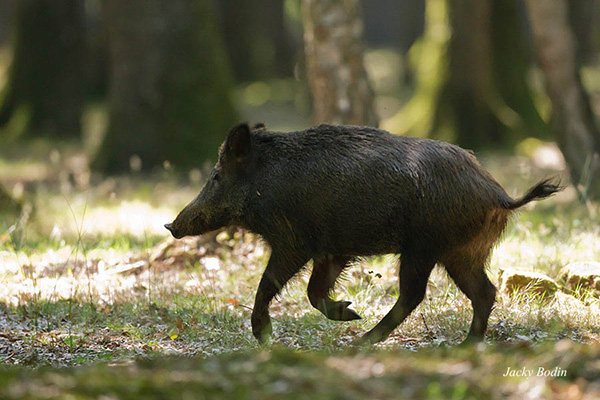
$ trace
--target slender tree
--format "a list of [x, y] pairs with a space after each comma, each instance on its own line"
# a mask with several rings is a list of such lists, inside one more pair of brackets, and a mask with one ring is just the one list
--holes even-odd
[[328, 122], [333, 123], [377, 126], [377, 119], [373, 110], [373, 97], [363, 64], [363, 49], [361, 39], [363, 31], [363, 24], [359, 14], [360, 4], [358, 0], [303, 0], [302, 6], [307, 73], [309, 85], [312, 93], [314, 119], [316, 123]]
[[109, 109], [110, 122], [107, 134], [94, 162], [95, 169], [109, 173], [128, 171], [132, 160], [142, 168], [148, 170], [167, 161], [182, 169], [200, 166], [206, 159], [215, 158], [217, 149], [228, 129], [237, 119], [230, 97], [231, 79], [220, 36], [215, 24], [216, 16], [209, 0], [174, 0], [167, 2], [159, 0], [106, 0], [106, 19], [109, 29], [110, 68]]
[[569, 167], [571, 179], [583, 198], [600, 199], [600, 133], [595, 123], [588, 97], [583, 87], [579, 73], [581, 58], [577, 56], [575, 36], [569, 24], [568, 4], [566, 0], [541, 1], [535, 0], [527, 0], [528, 9], [537, 49], [539, 63], [544, 74], [546, 90], [552, 104], [551, 126], [560, 148]]
[[529, 50], [521, 39], [519, 5], [518, 0], [426, 0], [426, 26], [424, 35], [412, 49], [410, 55], [415, 64], [417, 85], [415, 94], [409, 103], [395, 116], [383, 123], [384, 128], [396, 133], [409, 133], [420, 136], [432, 136], [454, 141], [468, 147], [479, 147], [488, 145], [511, 144], [524, 135], [540, 136], [544, 131], [544, 123], [535, 106], [526, 82], [526, 75], [529, 64]]
[[21, 106], [30, 111], [26, 133], [63, 138], [79, 136], [80, 132], [80, 123], [83, 106], [85, 45], [85, 24], [84, 3], [80, 0], [18, 0], [16, 6], [13, 58], [9, 71], [8, 81], [0, 94], [0, 127], [6, 124]]

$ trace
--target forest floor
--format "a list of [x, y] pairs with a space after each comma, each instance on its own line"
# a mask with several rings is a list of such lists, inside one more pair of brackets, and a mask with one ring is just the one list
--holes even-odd
[[[395, 256], [370, 257], [357, 262], [338, 286], [334, 297], [350, 301], [363, 319], [344, 323], [329, 321], [310, 306], [306, 296], [307, 271], [294, 280], [271, 305], [275, 333], [271, 343], [261, 346], [252, 338], [249, 321], [255, 291], [270, 250], [254, 235], [237, 231], [175, 241], [163, 227], [200, 190], [205, 173], [200, 169], [184, 179], [167, 169], [148, 175], [101, 178], [91, 176], [79, 154], [68, 147], [50, 151], [41, 144], [34, 144], [25, 151], [15, 148], [0, 154], [0, 181], [19, 197], [20, 193], [33, 208], [17, 219], [0, 218], [0, 398], [166, 398], [192, 398], [200, 393], [220, 398], [303, 398], [393, 398], [415, 396], [426, 398], [512, 397], [517, 398], [597, 398], [600, 394], [600, 304], [599, 292], [589, 289], [544, 292], [533, 286], [500, 290], [484, 345], [459, 345], [466, 335], [472, 315], [471, 302], [460, 292], [441, 268], [436, 267], [429, 283], [425, 300], [385, 342], [368, 348], [353, 349], [348, 343], [376, 324], [395, 302], [399, 291]], [[558, 282], [562, 270], [569, 263], [600, 260], [600, 211], [597, 206], [580, 204], [571, 187], [550, 199], [525, 207], [511, 221], [490, 262], [489, 275], [498, 284], [501, 269], [512, 268], [541, 273]], [[542, 177], [561, 175], [567, 181], [560, 155], [552, 144], [523, 145], [518, 156], [480, 154], [483, 163], [514, 198]], [[533, 374], [529, 376], [503, 376], [508, 369]], [[537, 376], [541, 369], [559, 376]], [[36, 154], [50, 154], [50, 159], [36, 158]]]

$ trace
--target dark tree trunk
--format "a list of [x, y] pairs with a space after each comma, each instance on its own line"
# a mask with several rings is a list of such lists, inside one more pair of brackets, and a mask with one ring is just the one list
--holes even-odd
[[567, 0], [569, 21], [576, 43], [576, 52], [579, 64], [587, 62], [592, 58], [594, 49], [593, 44], [593, 39], [594, 29], [597, 29], [597, 21], [594, 21], [594, 8], [600, 7], [596, 0]]
[[293, 75], [293, 69], [295, 62], [295, 53], [291, 36], [285, 25], [284, 10], [284, 0], [265, 0], [258, 2], [253, 2], [245, 0], [221, 0], [218, 2], [221, 13], [221, 23], [223, 27], [225, 41], [232, 64], [236, 79], [240, 81], [246, 81], [279, 77], [288, 77]]
[[141, 168], [148, 170], [167, 161], [181, 169], [200, 167], [207, 159], [215, 159], [217, 150], [229, 127], [236, 123], [236, 115], [230, 99], [230, 75], [221, 40], [215, 25], [215, 17], [210, 0], [177, 0], [166, 2], [155, 0], [106, 0], [106, 20], [109, 26], [110, 70], [109, 108], [110, 120], [108, 132], [94, 163], [95, 168], [103, 172], [112, 173], [127, 171], [132, 160], [141, 160]]
[[524, 3], [520, 0], [503, 0], [501, 1], [492, 1], [491, 38], [493, 50], [493, 80], [498, 91], [499, 97], [506, 107], [501, 103], [497, 109], [496, 113], [503, 124], [503, 133], [506, 137], [505, 141], [512, 143], [527, 136], [544, 137], [548, 136], [547, 124], [542, 118], [533, 100], [532, 90], [527, 83], [527, 76], [535, 57], [531, 41], [526, 39], [529, 33], [526, 26], [527, 15]]
[[439, 106], [452, 108], [451, 113], [458, 143], [468, 147], [478, 147], [490, 143], [501, 143], [500, 123], [493, 112], [490, 103], [494, 89], [492, 75], [492, 58], [493, 54], [490, 27], [492, 8], [490, 0], [449, 0], [449, 9], [450, 25], [452, 33], [449, 43], [449, 78], [444, 100]]
[[272, 63], [273, 73], [270, 77], [288, 77], [293, 76], [297, 52], [293, 45], [293, 41], [285, 23], [284, 1], [278, 0], [265, 0], [263, 3], [266, 10], [271, 11], [263, 14], [267, 19], [263, 21], [266, 31], [266, 35], [272, 39], [273, 43], [273, 59]]
[[12, 27], [12, 22], [15, 5], [15, 0], [4, 0], [0, 2], [0, 48], [8, 44], [11, 35]]
[[108, 86], [109, 53], [108, 46], [108, 25], [106, 22], [106, 14], [103, 8], [106, 2], [103, 1], [99, 2], [90, 2], [86, 8], [86, 46], [87, 50], [86, 67], [86, 98], [93, 101], [103, 101], [107, 98]]
[[564, 0], [544, 1], [528, 0], [527, 3], [538, 54], [539, 62], [545, 78], [546, 90], [552, 104], [552, 116], [551, 125], [560, 148], [569, 167], [572, 181], [583, 198], [600, 199], [600, 134], [594, 120], [587, 95], [582, 85], [579, 73], [580, 67], [576, 49], [576, 41], [568, 20], [568, 3]]
[[365, 31], [364, 40], [368, 45], [376, 48], [384, 46], [397, 48], [402, 53], [406, 53], [415, 41], [423, 34], [424, 24], [424, 18], [425, 0], [380, 0], [376, 1], [362, 1], [362, 13], [365, 26]]
[[0, 126], [5, 125], [22, 105], [29, 110], [29, 118], [26, 130], [28, 134], [65, 138], [78, 136], [80, 132], [80, 121], [83, 107], [85, 43], [84, 10], [82, 0], [21, 0], [17, 1], [14, 51], [7, 82], [0, 95]]
[[[0, 185], [0, 215], [13, 215], [18, 213], [21, 209], [21, 205], [18, 201], [14, 200], [10, 194], [5, 190], [3, 186]], [[0, 223], [0, 228], [6, 228], [1, 225]]]
[[377, 126], [377, 119], [373, 110], [373, 97], [363, 64], [363, 50], [361, 41], [363, 26], [359, 13], [360, 5], [358, 0], [343, 1], [339, 0], [302, 0], [307, 74], [313, 100], [314, 123], [333, 123]]
[[476, 148], [492, 145], [511, 145], [520, 137], [527, 135], [539, 136], [543, 131], [544, 123], [534, 105], [526, 80], [529, 50], [520, 38], [520, 19], [518, 0], [507, 0], [500, 2], [488, 0], [426, 0], [426, 28], [424, 36], [412, 51], [416, 62], [417, 89], [413, 99], [394, 117], [384, 122], [383, 127], [397, 133], [409, 133], [419, 136], [431, 136], [457, 142], [465, 147]]

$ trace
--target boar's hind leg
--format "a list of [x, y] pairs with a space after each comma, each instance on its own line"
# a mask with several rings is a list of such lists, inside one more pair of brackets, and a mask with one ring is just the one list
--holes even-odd
[[375, 343], [384, 340], [421, 302], [425, 296], [428, 279], [435, 264], [435, 260], [429, 257], [403, 254], [401, 258], [400, 274], [400, 294], [398, 299], [394, 306], [382, 320], [372, 329], [356, 341], [357, 344], [370, 343]]
[[480, 259], [476, 261], [472, 259], [467, 262], [468, 259], [462, 258], [458, 261], [444, 263], [447, 271], [461, 291], [471, 300], [473, 308], [473, 319], [467, 340], [482, 340], [485, 334], [489, 317], [495, 301], [496, 289], [487, 276], [484, 268], [485, 262]]
[[297, 255], [283, 254], [273, 249], [270, 259], [259, 284], [255, 299], [251, 320], [253, 334], [260, 342], [264, 342], [270, 335], [272, 330], [268, 308], [272, 299], [278, 294], [285, 285], [304, 265], [309, 259]]
[[348, 321], [362, 318], [357, 313], [348, 307], [352, 303], [347, 301], [334, 301], [329, 297], [337, 279], [343, 270], [347, 265], [351, 258], [338, 256], [327, 256], [320, 258], [315, 258], [314, 261], [313, 271], [308, 286], [308, 296], [312, 306], [323, 313], [328, 319], [343, 321]]

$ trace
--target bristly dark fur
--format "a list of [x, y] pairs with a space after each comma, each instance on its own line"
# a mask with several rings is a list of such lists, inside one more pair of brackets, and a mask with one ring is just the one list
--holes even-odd
[[541, 181], [531, 188], [522, 198], [515, 200], [511, 199], [504, 204], [504, 207], [509, 210], [513, 210], [522, 206], [532, 201], [541, 199], [546, 198], [564, 189], [560, 181], [561, 180], [557, 181], [553, 178], [549, 178]]
[[393, 135], [370, 127], [322, 125], [303, 131], [285, 133], [268, 131], [263, 125], [240, 124], [232, 129], [220, 151], [219, 159], [205, 187], [167, 228], [177, 237], [201, 234], [227, 225], [238, 225], [258, 234], [271, 246], [272, 253], [258, 288], [252, 315], [252, 333], [261, 341], [270, 334], [269, 303], [311, 258], [314, 264], [308, 287], [308, 296], [312, 305], [330, 319], [346, 321], [361, 318], [349, 307], [349, 302], [331, 300], [330, 295], [339, 276], [357, 257], [391, 253], [400, 254], [400, 296], [390, 313], [360, 340], [369, 342], [383, 340], [423, 300], [429, 275], [436, 263], [443, 266], [458, 286], [472, 302], [474, 315], [469, 335], [474, 338], [483, 338], [497, 291], [486, 275], [485, 265], [513, 210], [531, 201], [549, 196], [560, 189], [560, 185], [547, 180], [540, 182], [519, 200], [513, 200], [486, 170], [482, 168], [472, 153], [451, 144], [438, 141]]

